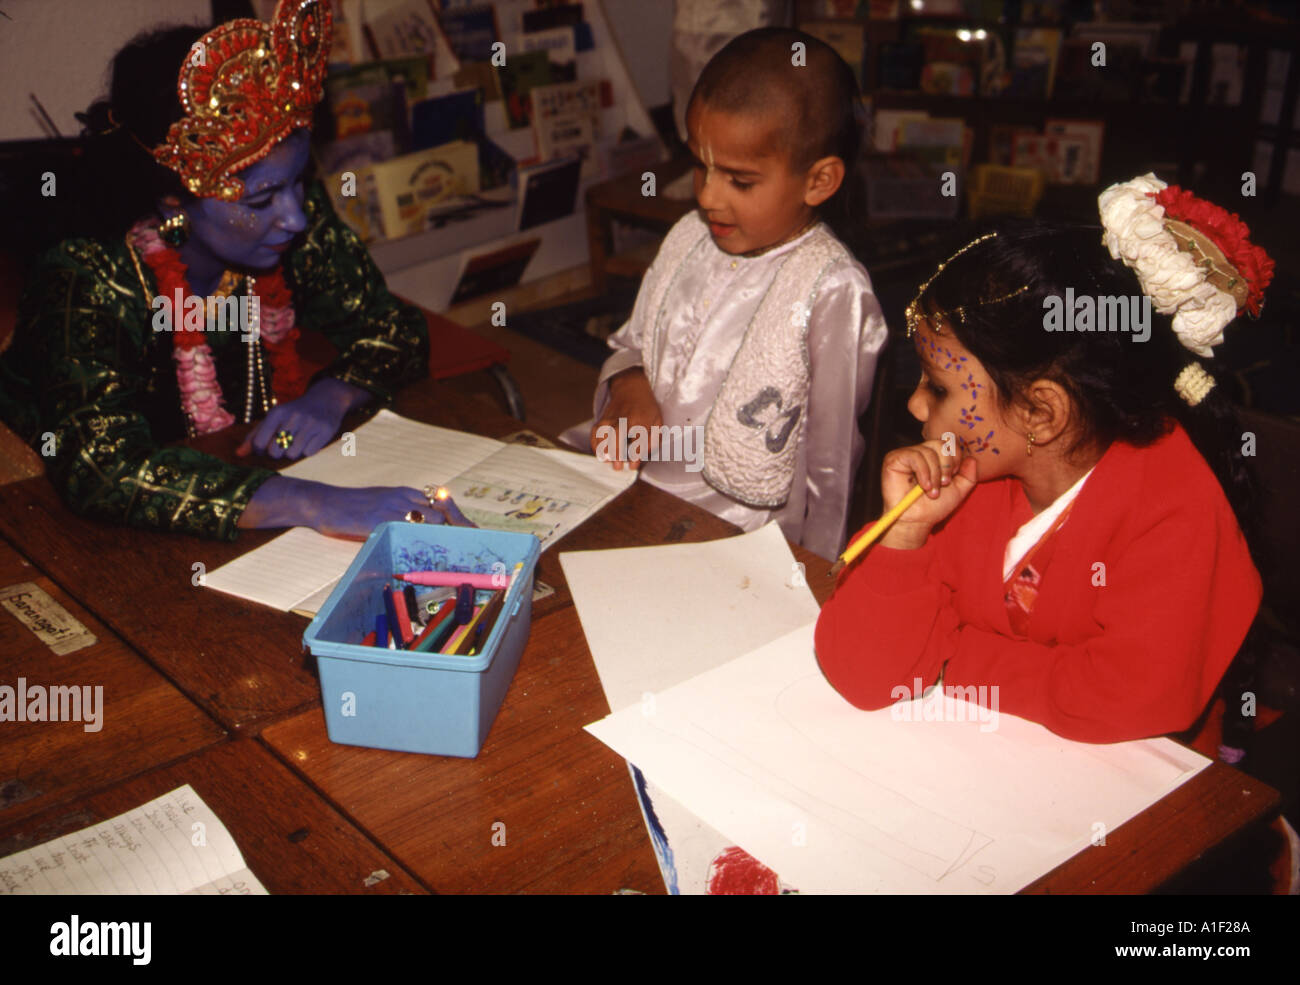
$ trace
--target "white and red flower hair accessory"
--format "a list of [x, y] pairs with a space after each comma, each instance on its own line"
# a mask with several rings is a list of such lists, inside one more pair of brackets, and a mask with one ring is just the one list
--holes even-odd
[[1184, 346], [1201, 357], [1212, 357], [1212, 347], [1223, 341], [1223, 328], [1244, 310], [1256, 318], [1262, 309], [1263, 292], [1272, 279], [1274, 264], [1267, 254], [1249, 241], [1249, 230], [1239, 217], [1176, 186], [1169, 186], [1150, 173], [1130, 181], [1112, 185], [1098, 197], [1105, 244], [1113, 258], [1119, 259], [1136, 272], [1143, 290], [1159, 313], [1172, 315], [1173, 329]]

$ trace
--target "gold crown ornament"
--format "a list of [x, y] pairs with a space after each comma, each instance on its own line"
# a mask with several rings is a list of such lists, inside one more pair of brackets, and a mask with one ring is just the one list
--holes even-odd
[[331, 44], [332, 16], [328, 0], [280, 0], [270, 25], [251, 18], [238, 18], [212, 29], [195, 44], [178, 73], [178, 94], [185, 116], [170, 127], [166, 140], [151, 152], [159, 162], [177, 172], [193, 195], [236, 201], [245, 188], [235, 174], [262, 159], [293, 130], [310, 126], [314, 107], [321, 97]]

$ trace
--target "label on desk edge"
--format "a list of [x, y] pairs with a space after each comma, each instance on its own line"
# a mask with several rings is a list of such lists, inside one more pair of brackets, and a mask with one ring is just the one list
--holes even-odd
[[94, 644], [97, 640], [95, 636], [47, 593], [34, 583], [25, 582], [0, 589], [0, 603], [56, 654], [64, 655]]

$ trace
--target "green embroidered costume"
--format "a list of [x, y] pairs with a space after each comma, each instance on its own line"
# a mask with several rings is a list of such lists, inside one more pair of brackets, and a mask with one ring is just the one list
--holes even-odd
[[[159, 447], [186, 438], [170, 333], [154, 331], [152, 300], [159, 292], [150, 269], [125, 243], [73, 238], [48, 251], [38, 261], [21, 303], [13, 345], [0, 361], [0, 416], [39, 451], [55, 451], [46, 461], [49, 476], [74, 511], [103, 520], [223, 539], [237, 537], [236, 523], [257, 488], [275, 472], [230, 464], [185, 447]], [[398, 388], [425, 376], [428, 356], [427, 328], [422, 313], [394, 298], [362, 243], [336, 216], [322, 187], [313, 184], [303, 205], [308, 224], [298, 245], [283, 257], [285, 281], [292, 294], [297, 325], [322, 332], [340, 353], [323, 374], [370, 391], [378, 401], [388, 402]], [[207, 331], [204, 337], [212, 351], [226, 407], [237, 416], [244, 410], [249, 345], [237, 331]], [[270, 387], [270, 360], [263, 358], [263, 387]]]

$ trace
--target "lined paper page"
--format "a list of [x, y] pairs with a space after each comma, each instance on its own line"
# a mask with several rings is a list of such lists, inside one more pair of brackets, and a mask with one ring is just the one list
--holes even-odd
[[137, 808], [104, 822], [0, 860], [0, 894], [9, 895], [268, 894], [258, 879], [251, 873], [228, 830], [188, 784]]
[[426, 485], [444, 484], [502, 448], [503, 444], [496, 440], [413, 421], [384, 409], [352, 433], [352, 438], [342, 437], [312, 456], [282, 470], [283, 475], [348, 487], [385, 486], [407, 486], [419, 489]]
[[291, 529], [262, 546], [207, 574], [203, 585], [222, 592], [287, 611], [297, 608], [306, 600], [331, 587], [344, 574], [362, 546], [362, 542], [327, 537], [307, 527]]

